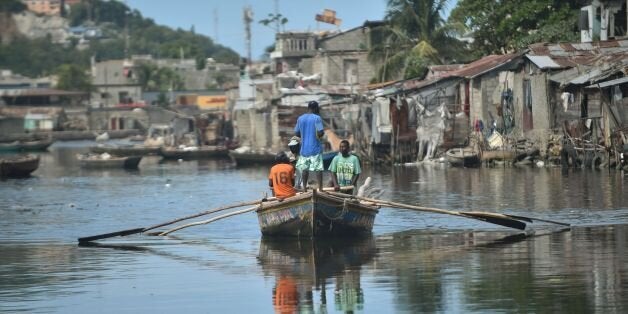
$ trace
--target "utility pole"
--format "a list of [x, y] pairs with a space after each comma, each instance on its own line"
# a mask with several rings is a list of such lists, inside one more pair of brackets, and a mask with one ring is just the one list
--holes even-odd
[[280, 33], [280, 25], [281, 25], [278, 17], [279, 15], [279, 7], [278, 0], [274, 0], [275, 19], [276, 27], [276, 33]]
[[251, 24], [253, 21], [253, 12], [251, 7], [249, 6], [244, 7], [243, 18], [245, 25], [245, 41], [247, 53], [247, 67], [251, 65]]
[[218, 9], [216, 8], [215, 7], [213, 11], [214, 21], [214, 42], [217, 43], [219, 42], [219, 20]]

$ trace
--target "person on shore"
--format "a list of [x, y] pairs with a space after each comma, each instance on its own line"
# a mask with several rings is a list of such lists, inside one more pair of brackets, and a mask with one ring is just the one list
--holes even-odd
[[296, 195], [296, 191], [294, 187], [294, 168], [291, 164], [289, 158], [285, 152], [279, 152], [275, 157], [275, 165], [271, 169], [269, 175], [269, 185], [275, 197], [282, 199]]
[[323, 147], [321, 140], [324, 134], [323, 129], [323, 123], [319, 113], [319, 103], [311, 100], [308, 104], [308, 112], [299, 116], [294, 130], [297, 137], [301, 138], [301, 148], [299, 153], [299, 157], [297, 161], [297, 168], [302, 171], [303, 185], [303, 189], [307, 190], [308, 179], [310, 172], [316, 172], [319, 190], [322, 190], [322, 181], [323, 161], [322, 157]]
[[341, 187], [350, 186], [356, 187], [361, 170], [359, 159], [354, 155], [350, 153], [350, 143], [346, 140], [341, 140], [339, 147], [340, 153], [334, 157], [329, 167], [332, 174], [332, 181], [334, 190], [339, 191]]

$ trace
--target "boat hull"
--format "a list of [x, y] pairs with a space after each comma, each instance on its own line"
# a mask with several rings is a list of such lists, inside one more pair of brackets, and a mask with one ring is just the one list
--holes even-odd
[[89, 156], [79, 155], [78, 157], [79, 163], [82, 168], [91, 169], [137, 169], [142, 158], [141, 156], [112, 157], [108, 159], [102, 159], [95, 156]]
[[365, 205], [356, 201], [323, 193], [311, 191], [280, 201], [276, 201], [260, 205], [257, 211], [260, 228], [263, 235], [268, 236], [287, 236], [311, 238], [342, 235], [347, 236], [354, 236], [371, 233], [378, 207]]
[[456, 148], [446, 151], [446, 157], [451, 166], [458, 167], [478, 167], [480, 164], [480, 159], [477, 152], [467, 149]]
[[224, 158], [228, 157], [228, 149], [223, 146], [203, 146], [196, 150], [184, 150], [176, 148], [170, 147], [162, 147], [160, 151], [161, 155], [166, 159], [176, 160], [181, 159], [186, 160], [190, 160], [210, 158]]
[[26, 152], [47, 151], [48, 147], [52, 145], [53, 141], [52, 139], [42, 139], [44, 140], [23, 141], [19, 141], [0, 143], [0, 152]]
[[274, 164], [275, 160], [275, 154], [271, 153], [265, 153], [243, 152], [239, 152], [235, 150], [229, 151], [229, 156], [234, 160], [237, 165], [246, 165], [265, 164], [270, 165]]
[[121, 156], [136, 156], [159, 155], [160, 153], [160, 147], [158, 146], [131, 145], [125, 146], [99, 145], [90, 147], [90, 151], [98, 154], [107, 153], [112, 155]]
[[29, 155], [25, 156], [16, 157], [8, 158], [4, 158], [0, 159], [0, 177], [7, 178], [18, 178], [27, 177], [38, 168], [40, 160], [38, 156]]

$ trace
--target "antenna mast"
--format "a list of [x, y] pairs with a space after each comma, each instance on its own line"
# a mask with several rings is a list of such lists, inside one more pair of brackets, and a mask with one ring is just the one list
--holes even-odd
[[247, 6], [244, 8], [243, 17], [245, 25], [245, 33], [247, 56], [247, 65], [251, 65], [251, 24], [253, 21], [253, 12], [250, 6]]
[[214, 35], [214, 40], [217, 44], [219, 40], [218, 35], [219, 37], [219, 20], [218, 9], [216, 8], [215, 7], [213, 11], [214, 19], [214, 30], [215, 34]]

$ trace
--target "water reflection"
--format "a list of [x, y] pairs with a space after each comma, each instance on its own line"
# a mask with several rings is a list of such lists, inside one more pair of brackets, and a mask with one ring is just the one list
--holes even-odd
[[[380, 253], [375, 262], [382, 271], [377, 275], [380, 283], [390, 281], [392, 294], [396, 296], [396, 311], [419, 313], [446, 312], [508, 312], [516, 308], [532, 313], [545, 312], [623, 312], [627, 309], [628, 285], [625, 281], [628, 269], [626, 242], [627, 226], [611, 226], [611, 227], [577, 228], [568, 232], [553, 233], [549, 232], [529, 235], [517, 234], [500, 237], [494, 232], [433, 232], [417, 231], [400, 233], [378, 239], [377, 246]], [[617, 259], [607, 259], [614, 255]]]
[[[277, 278], [272, 293], [272, 303], [276, 313], [286, 313], [309, 312], [327, 312], [328, 300], [326, 284], [333, 282], [333, 302], [335, 310], [349, 313], [363, 309], [364, 295], [360, 282], [360, 273], [362, 265], [371, 261], [376, 253], [375, 242], [371, 237], [364, 239], [318, 240], [304, 240], [285, 238], [263, 238], [260, 245], [258, 260], [265, 274]], [[315, 291], [321, 295], [315, 301]]]

